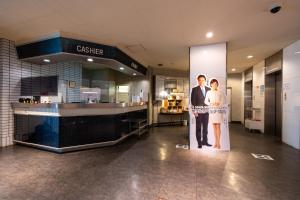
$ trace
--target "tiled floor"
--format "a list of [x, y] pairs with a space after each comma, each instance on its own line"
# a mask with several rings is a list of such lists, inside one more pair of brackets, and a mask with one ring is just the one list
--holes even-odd
[[[245, 132], [241, 125], [231, 125], [231, 144], [232, 148], [231, 152], [212, 153], [179, 149], [174, 148], [177, 143], [186, 143], [187, 127], [163, 127], [155, 128], [146, 136], [139, 140], [134, 137], [117, 146], [64, 154], [56, 154], [30, 148], [19, 146], [0, 149], [0, 200], [28, 199], [57, 200], [55, 199], [74, 200], [82, 199], [111, 200], [117, 199], [124, 200], [153, 200], [226, 199], [230, 200], [239, 199], [300, 199], [300, 152], [285, 145], [278, 144], [270, 137], [265, 137], [261, 135]], [[255, 159], [250, 153], [268, 154], [276, 160], [272, 161]]]

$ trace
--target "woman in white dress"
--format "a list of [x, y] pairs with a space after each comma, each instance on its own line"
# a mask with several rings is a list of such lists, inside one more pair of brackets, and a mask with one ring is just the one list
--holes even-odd
[[220, 112], [220, 108], [225, 104], [225, 96], [218, 88], [219, 84], [217, 80], [213, 78], [210, 82], [211, 90], [207, 92], [205, 100], [205, 104], [210, 106], [209, 121], [213, 126], [215, 141], [214, 146], [212, 147], [219, 149], [221, 148], [220, 142], [221, 130], [221, 124], [223, 121], [223, 114], [224, 113]]

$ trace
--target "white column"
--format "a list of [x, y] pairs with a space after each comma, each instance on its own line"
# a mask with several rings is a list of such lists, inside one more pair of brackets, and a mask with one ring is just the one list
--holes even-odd
[[300, 40], [283, 49], [283, 111], [282, 134], [282, 138], [283, 142], [294, 147], [295, 148], [300, 149]]
[[[193, 112], [193, 107], [195, 112], [205, 110], [200, 106], [194, 107], [191, 103], [191, 94], [193, 89], [195, 91], [198, 86], [198, 82], [197, 77], [202, 74], [206, 76], [206, 88], [209, 88], [211, 79], [217, 79], [219, 85], [216, 93], [210, 93], [217, 99], [221, 96], [223, 100], [225, 97], [224, 104], [221, 106], [226, 106], [226, 87], [227, 77], [226, 54], [227, 54], [226, 43], [218, 43], [220, 44], [206, 45], [196, 46], [190, 47], [190, 149], [198, 149], [199, 142], [197, 142], [196, 135], [196, 118]], [[230, 150], [230, 146], [228, 126], [227, 113], [224, 113], [223, 116], [224, 121], [220, 122], [221, 130], [221, 137], [220, 141], [221, 145], [221, 150]], [[216, 106], [214, 110], [211, 106], [209, 109], [208, 137], [208, 143], [213, 145], [215, 142], [214, 131], [212, 123], [216, 123], [220, 118], [211, 113], [214, 112], [219, 112], [221, 108]], [[204, 145], [201, 149], [210, 150], [214, 150], [215, 148]], [[201, 99], [199, 95], [196, 99]], [[196, 91], [200, 93], [200, 89]], [[217, 100], [213, 100], [213, 101], [217, 102]], [[205, 93], [209, 94], [209, 92]]]

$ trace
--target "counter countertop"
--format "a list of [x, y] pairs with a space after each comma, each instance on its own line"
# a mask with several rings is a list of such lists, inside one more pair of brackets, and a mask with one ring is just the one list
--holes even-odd
[[138, 103], [129, 104], [123, 103], [96, 103], [92, 104], [76, 103], [66, 103], [62, 104], [60, 103], [38, 104], [14, 103], [12, 105], [15, 114], [26, 115], [54, 116], [79, 116], [102, 115], [112, 115], [125, 113], [140, 110], [147, 109], [147, 105], [142, 105]]
[[65, 109], [84, 108], [121, 108], [137, 106], [142, 106], [146, 105], [146, 103], [140, 104], [142, 103], [43, 103], [33, 104], [25, 103], [13, 102], [12, 105], [13, 108], [46, 108]]

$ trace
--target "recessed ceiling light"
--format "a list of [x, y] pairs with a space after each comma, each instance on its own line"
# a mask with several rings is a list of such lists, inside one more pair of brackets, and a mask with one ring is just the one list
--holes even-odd
[[233, 72], [237, 70], [234, 68], [233, 67], [231, 71], [233, 71]]
[[50, 59], [43, 59], [44, 62], [49, 63], [50, 61]]
[[296, 54], [300, 54], [300, 51], [296, 52], [294, 53]]
[[253, 58], [253, 55], [248, 55], [247, 58], [249, 59]]
[[89, 62], [93, 62], [94, 61], [93, 58], [88, 58], [87, 61]]
[[124, 67], [121, 67], [118, 69], [123, 70], [124, 70]]
[[136, 73], [133, 73], [133, 76], [136, 76]]
[[212, 38], [213, 36], [213, 32], [207, 32], [206, 35], [207, 38]]

